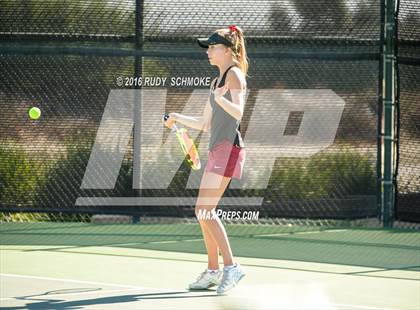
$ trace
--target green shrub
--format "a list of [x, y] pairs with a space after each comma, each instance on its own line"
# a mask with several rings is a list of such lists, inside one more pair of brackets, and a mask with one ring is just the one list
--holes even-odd
[[347, 195], [374, 195], [376, 186], [374, 166], [369, 161], [369, 157], [348, 149], [344, 149], [334, 153], [322, 153], [315, 155], [308, 159], [298, 159], [284, 158], [279, 160], [279, 165], [274, 168], [271, 177], [268, 191], [272, 190], [279, 191], [281, 196], [285, 198], [295, 199], [310, 198], [333, 197]]
[[38, 154], [29, 155], [23, 148], [17, 145], [7, 143], [0, 145], [0, 195], [2, 204], [9, 205], [32, 205], [34, 202], [36, 194], [40, 187], [43, 183], [45, 178], [45, 166], [41, 160], [42, 156]]
[[81, 194], [80, 187], [89, 158], [90, 154], [90, 149], [85, 147], [75, 146], [71, 146], [67, 148], [67, 153], [57, 160], [53, 166], [48, 170], [47, 174], [48, 176], [37, 198], [37, 205], [58, 206], [56, 207], [73, 205]]

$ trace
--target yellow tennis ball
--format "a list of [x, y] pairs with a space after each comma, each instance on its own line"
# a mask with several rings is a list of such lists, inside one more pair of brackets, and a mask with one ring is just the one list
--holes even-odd
[[33, 107], [29, 110], [28, 114], [29, 112], [29, 117], [34, 120], [36, 120], [40, 118], [41, 114], [41, 110], [37, 107]]

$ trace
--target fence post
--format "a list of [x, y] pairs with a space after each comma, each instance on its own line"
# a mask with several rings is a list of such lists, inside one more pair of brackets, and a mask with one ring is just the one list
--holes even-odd
[[[133, 148], [133, 175], [132, 186], [135, 193], [140, 195], [141, 192], [140, 187], [140, 178], [141, 174], [140, 170], [141, 152], [141, 98], [138, 94], [137, 90], [134, 95], [134, 105]], [[144, 5], [144, 0], [136, 0], [135, 17], [135, 51], [136, 49], [133, 74], [136, 79], [142, 77], [143, 67], [142, 69], [143, 47], [143, 35]], [[134, 215], [133, 218], [133, 223], [138, 223], [140, 219], [138, 215]], [[142, 88], [136, 83], [135, 88]]]
[[393, 182], [394, 166], [393, 168], [394, 158], [394, 126], [395, 88], [395, 34], [396, 29], [395, 8], [395, 0], [385, 0], [385, 21], [384, 26], [383, 65], [383, 96], [382, 94], [384, 117], [383, 122], [384, 126], [383, 145], [383, 161], [381, 185], [382, 193], [381, 199], [382, 203], [382, 222], [384, 227], [392, 227], [394, 216], [394, 202], [395, 190]]

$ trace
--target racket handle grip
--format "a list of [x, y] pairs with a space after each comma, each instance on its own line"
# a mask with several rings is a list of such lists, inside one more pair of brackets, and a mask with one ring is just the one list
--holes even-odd
[[[170, 114], [165, 113], [163, 117], [163, 120], [166, 121], [168, 120], [170, 116], [168, 115]], [[171, 128], [172, 132], [176, 131], [177, 129], [176, 125], [174, 124], [176, 123], [174, 123]]]

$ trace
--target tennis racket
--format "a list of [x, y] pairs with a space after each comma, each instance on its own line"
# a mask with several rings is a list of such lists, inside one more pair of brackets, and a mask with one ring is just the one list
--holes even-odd
[[[194, 142], [189, 135], [187, 128], [182, 128], [178, 129], [178, 128], [174, 123], [171, 128], [172, 132], [174, 132], [180, 144], [186, 160], [193, 170], [198, 170], [201, 168], [201, 164], [198, 152]], [[167, 113], [163, 116], [164, 122], [170, 117]]]

